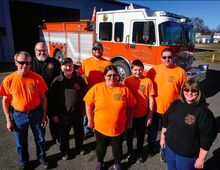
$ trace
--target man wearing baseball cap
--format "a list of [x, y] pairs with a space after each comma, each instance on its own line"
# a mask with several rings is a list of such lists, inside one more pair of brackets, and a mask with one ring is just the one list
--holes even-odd
[[[85, 79], [88, 85], [88, 88], [90, 88], [94, 85], [96, 84], [104, 81], [104, 71], [105, 67], [112, 64], [111, 62], [103, 58], [103, 46], [101, 42], [96, 41], [93, 45], [92, 52], [92, 56], [84, 60], [78, 70], [78, 74], [81, 75], [85, 74]], [[85, 116], [84, 119], [84, 128], [85, 138], [86, 138], [93, 135], [93, 131], [87, 127], [87, 120]]]
[[62, 159], [66, 161], [69, 157], [69, 152], [70, 148], [69, 143], [69, 134], [72, 127], [74, 131], [75, 137], [75, 144], [77, 153], [84, 154], [86, 150], [83, 150], [83, 139], [84, 135], [83, 124], [83, 119], [84, 103], [83, 98], [87, 91], [87, 85], [81, 76], [76, 75], [74, 71], [74, 66], [73, 62], [71, 58], [65, 58], [61, 63], [61, 75], [57, 76], [54, 80], [51, 85], [50, 91], [50, 95], [52, 99], [53, 109], [53, 121], [59, 124], [60, 128], [60, 150], [62, 154]]

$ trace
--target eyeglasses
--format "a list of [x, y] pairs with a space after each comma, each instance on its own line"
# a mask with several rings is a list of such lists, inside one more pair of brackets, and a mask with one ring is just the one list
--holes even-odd
[[111, 78], [115, 78], [119, 75], [115, 74], [107, 74], [109, 75], [105, 75], [110, 78], [113, 77]]
[[35, 49], [36, 51], [41, 52], [47, 52], [48, 50], [49, 49], [45, 49], [39, 50], [40, 49]]
[[31, 65], [31, 62], [25, 61], [17, 61], [16, 59], [16, 62], [23, 66], [23, 65], [27, 64], [25, 65]]
[[192, 89], [184, 88], [183, 91], [188, 93], [190, 90], [192, 93], [196, 93], [200, 90], [196, 89]]
[[162, 56], [161, 58], [165, 60], [166, 59], [172, 59], [174, 57], [172, 56]]
[[102, 51], [102, 48], [99, 48], [95, 47], [91, 50], [96, 51]]

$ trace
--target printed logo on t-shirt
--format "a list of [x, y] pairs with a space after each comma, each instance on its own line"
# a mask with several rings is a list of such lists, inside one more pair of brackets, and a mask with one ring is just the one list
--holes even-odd
[[105, 68], [106, 67], [100, 66], [99, 65], [98, 70], [103, 71]]
[[173, 83], [175, 79], [174, 76], [169, 76], [168, 78], [168, 82]]
[[189, 125], [194, 125], [195, 123], [196, 117], [194, 115], [188, 114], [187, 114], [184, 120], [185, 123]]
[[53, 63], [49, 63], [47, 66], [48, 69], [50, 69], [54, 68], [54, 64]]
[[80, 89], [80, 85], [78, 83], [74, 83], [73, 85], [74, 89], [79, 90]]
[[31, 91], [34, 91], [35, 87], [36, 86], [32, 83], [28, 83], [30, 84], [27, 84], [27, 88]]
[[118, 94], [114, 94], [113, 97], [115, 101], [119, 101], [122, 100], [122, 93]]
[[141, 92], [145, 92], [144, 91], [146, 87], [145, 85], [140, 85], [139, 89]]

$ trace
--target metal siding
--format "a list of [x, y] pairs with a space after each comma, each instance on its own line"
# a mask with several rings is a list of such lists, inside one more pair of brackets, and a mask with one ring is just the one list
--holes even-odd
[[93, 41], [93, 34], [91, 33], [83, 33], [85, 34], [80, 34], [81, 40], [80, 44], [81, 50], [81, 61], [91, 56], [92, 54], [91, 49], [92, 51]]
[[65, 44], [66, 43], [65, 34], [64, 32], [50, 32], [50, 42], [53, 43]]
[[74, 63], [76, 63], [77, 62], [79, 57], [78, 48], [78, 33], [76, 32], [68, 32], [67, 35], [67, 57], [68, 57], [72, 58]]

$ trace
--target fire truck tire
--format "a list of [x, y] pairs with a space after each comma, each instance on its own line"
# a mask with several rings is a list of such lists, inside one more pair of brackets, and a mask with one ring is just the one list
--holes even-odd
[[57, 51], [54, 56], [54, 58], [58, 60], [59, 62], [63, 62], [61, 61], [65, 58], [64, 57], [61, 51]]
[[121, 77], [121, 81], [122, 80], [128, 76], [131, 75], [131, 72], [129, 67], [127, 63], [125, 62], [127, 61], [122, 60], [118, 60], [114, 62], [114, 64], [117, 68], [120, 76]]

